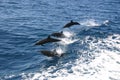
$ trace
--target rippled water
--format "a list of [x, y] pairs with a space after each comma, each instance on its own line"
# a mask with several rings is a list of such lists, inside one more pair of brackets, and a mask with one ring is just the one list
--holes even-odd
[[[9, 0], [2, 0], [0, 3], [0, 80], [81, 80], [120, 80], [120, 15], [119, 17], [120, 11], [120, 0], [91, 0], [93, 1], [87, 0], [70, 0], [68, 1], [62, 0]], [[64, 31], [66, 38], [60, 38], [62, 41], [58, 43], [53, 43], [47, 44], [43, 46], [36, 46], [34, 45], [36, 41], [46, 38], [50, 34], [54, 32], [58, 32], [59, 31]], [[59, 58], [57, 57], [52, 58], [44, 56], [39, 52], [42, 50], [52, 50], [56, 49], [58, 53], [64, 53], [64, 56]], [[80, 23], [81, 25], [74, 26], [69, 29], [64, 29], [62, 27], [71, 20], [76, 21]]]

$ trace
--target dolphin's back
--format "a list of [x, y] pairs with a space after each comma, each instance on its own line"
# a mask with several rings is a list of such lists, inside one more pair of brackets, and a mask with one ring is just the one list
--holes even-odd
[[71, 23], [67, 23], [63, 28], [66, 28], [72, 26], [72, 24]]
[[35, 45], [42, 45], [46, 43], [53, 42], [57, 42], [62, 40], [51, 38], [47, 38], [45, 39], [44, 39], [40, 41], [39, 40], [36, 44], [35, 42]]
[[66, 24], [63, 28], [68, 28], [74, 25], [81, 25], [77, 22], [70, 22]]
[[48, 41], [53, 42], [57, 42], [62, 40], [52, 38]]
[[42, 54], [46, 56], [51, 57], [55, 56], [55, 52], [53, 51], [48, 51], [44, 50], [40, 52], [42, 53]]
[[37, 45], [41, 45], [47, 43], [49, 41], [46, 39], [39, 41], [36, 43], [34, 44]]
[[63, 33], [54, 33], [52, 34], [51, 35], [51, 36], [58, 37], [63, 37], [64, 36]]

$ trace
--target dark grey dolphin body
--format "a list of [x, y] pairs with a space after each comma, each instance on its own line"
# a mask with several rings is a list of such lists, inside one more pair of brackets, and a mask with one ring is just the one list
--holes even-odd
[[71, 19], [71, 22], [67, 23], [63, 28], [68, 28], [74, 25], [81, 25], [77, 22], [73, 22]]
[[63, 56], [63, 54], [59, 55], [58, 54], [54, 49], [54, 51], [42, 50], [41, 53], [46, 56], [51, 57], [59, 57]]
[[65, 37], [65, 34], [64, 36], [63, 31], [60, 32], [52, 33], [51, 36], [58, 37]]
[[48, 38], [42, 40], [37, 42], [37, 43], [34, 44], [37, 45], [42, 45], [46, 43], [53, 42], [57, 42], [62, 40], [51, 38], [49, 35]]

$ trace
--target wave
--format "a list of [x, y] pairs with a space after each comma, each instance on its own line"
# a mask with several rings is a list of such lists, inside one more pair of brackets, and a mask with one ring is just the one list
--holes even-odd
[[[119, 71], [120, 65], [120, 56], [119, 52], [120, 48], [120, 35], [116, 34], [109, 36], [105, 39], [100, 39], [96, 42], [93, 42], [97, 39], [95, 38], [93, 38], [93, 41], [90, 41], [88, 36], [86, 36], [85, 41], [89, 44], [88, 48], [89, 47], [86, 51], [81, 49], [77, 48], [77, 51], [79, 58], [76, 58], [74, 62], [70, 61], [66, 63], [59, 63], [55, 66], [51, 66], [46, 69], [47, 70], [42, 70], [42, 72], [29, 73], [27, 74], [24, 73], [21, 75], [24, 80], [28, 80], [29, 79], [33, 80], [37, 79], [42, 80], [46, 79], [47, 80], [59, 80], [63, 79], [67, 80], [72, 79], [94, 80], [119, 80], [120, 78], [120, 69]], [[60, 51], [61, 53], [61, 48]], [[58, 50], [59, 52], [59, 49]]]
[[[12, 75], [14, 74], [7, 76], [9, 75], [4, 76], [3, 80], [4, 79], [14, 79], [14, 78], [19, 76], [20, 77], [24, 80], [36, 80], [34, 79], [43, 80], [60, 80], [64, 79], [67, 80], [71, 79], [75, 79], [80, 80], [78, 79], [87, 80], [119, 80], [120, 72], [119, 67], [120, 69], [120, 58], [119, 60], [120, 54], [120, 34], [113, 34], [109, 35], [105, 38], [102, 38], [89, 35], [82, 35], [76, 34], [72, 31], [68, 30], [69, 31], [64, 31], [64, 34], [67, 36], [64, 38], [60, 38], [62, 41], [58, 43], [56, 43], [60, 46], [53, 48], [56, 49], [57, 53], [60, 55], [64, 53], [64, 54], [73, 54], [71, 55], [67, 56], [71, 58], [64, 57], [58, 60], [53, 60], [53, 58], [45, 58], [48, 59], [48, 63], [46, 63], [46, 65], [49, 64], [49, 61], [56, 62], [56, 64], [55, 65], [51, 65], [45, 68], [45, 67], [39, 69], [38, 71], [34, 72], [24, 72], [17, 75]], [[70, 51], [74, 50], [76, 52], [73, 52], [67, 53], [67, 49], [70, 49]], [[109, 22], [110, 21], [104, 21], [103, 23], [105, 24]], [[96, 24], [98, 25], [97, 23], [93, 23], [94, 21], [92, 23], [94, 24], [90, 25], [92, 26]], [[74, 55], [76, 56], [78, 57], [74, 57]], [[100, 23], [99, 27], [101, 25]], [[71, 45], [71, 46], [68, 45], [72, 44]], [[73, 44], [74, 42], [74, 46]], [[66, 56], [68, 55], [64, 55]], [[74, 47], [71, 47], [72, 46]]]

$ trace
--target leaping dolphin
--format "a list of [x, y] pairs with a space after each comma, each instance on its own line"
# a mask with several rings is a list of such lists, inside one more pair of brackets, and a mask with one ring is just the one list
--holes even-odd
[[63, 28], [68, 28], [74, 25], [79, 25], [81, 24], [77, 22], [73, 22], [71, 19], [71, 22], [67, 23]]
[[54, 51], [42, 50], [41, 53], [46, 56], [51, 57], [59, 57], [63, 56], [63, 54], [59, 55], [54, 49]]
[[41, 40], [34, 44], [37, 45], [42, 45], [46, 43], [53, 42], [57, 42], [62, 40], [52, 38], [49, 36], [45, 39]]
[[64, 36], [63, 31], [60, 32], [52, 33], [51, 36], [58, 37], [65, 37], [65, 34]]

